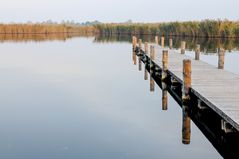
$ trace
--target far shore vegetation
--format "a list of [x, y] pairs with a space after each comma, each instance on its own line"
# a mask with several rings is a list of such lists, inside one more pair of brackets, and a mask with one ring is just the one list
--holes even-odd
[[239, 21], [219, 20], [206, 20], [202, 21], [196, 21], [178, 22], [156, 23], [140, 23], [124, 24], [126, 23], [117, 24], [111, 23], [113, 24], [100, 24], [95, 26], [96, 30], [102, 34], [118, 34], [141, 35], [150, 35], [173, 36], [195, 37], [218, 38], [238, 38], [239, 36]]
[[9, 24], [0, 24], [0, 34], [40, 34], [63, 33], [68, 33], [91, 34], [101, 34], [112, 35], [116, 34], [121, 35], [151, 35], [172, 36], [195, 37], [218, 38], [239, 38], [239, 21], [219, 20], [204, 20], [202, 21], [174, 22], [160, 23], [133, 23], [130, 21], [123, 23], [101, 23], [97, 21], [92, 22], [80, 23], [73, 23], [75, 22], [67, 23], [59, 23], [61, 24], [51, 22], [41, 23]]

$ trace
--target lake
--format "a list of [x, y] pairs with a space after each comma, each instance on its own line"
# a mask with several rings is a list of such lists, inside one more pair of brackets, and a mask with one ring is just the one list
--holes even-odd
[[[132, 56], [132, 46], [129, 37], [118, 37], [114, 38], [104, 37], [81, 37], [76, 36], [68, 38], [40, 38], [32, 37], [25, 39], [1, 38], [0, 49], [0, 103], [0, 158], [9, 159], [40, 159], [44, 158], [73, 159], [83, 158], [88, 159], [129, 159], [188, 158], [200, 159], [205, 158], [223, 158], [210, 141], [195, 124], [191, 121], [191, 142], [186, 145], [182, 143], [182, 109], [174, 99], [168, 94], [168, 111], [162, 111], [162, 89], [156, 84], [154, 92], [150, 92], [150, 80], [144, 80], [144, 71], [138, 71], [138, 66], [133, 65]], [[225, 69], [239, 75], [239, 64], [237, 59], [239, 58], [238, 46], [231, 45], [225, 57]], [[206, 46], [206, 52], [201, 55], [202, 60], [211, 64], [217, 66], [217, 56], [211, 47]], [[190, 56], [195, 56], [189, 47], [186, 54]]]

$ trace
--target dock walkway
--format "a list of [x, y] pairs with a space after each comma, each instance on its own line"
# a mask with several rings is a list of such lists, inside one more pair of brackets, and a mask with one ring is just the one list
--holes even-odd
[[[191, 59], [191, 70], [192, 68], [191, 77], [191, 81], [192, 81], [190, 90], [202, 101], [208, 105], [212, 109], [220, 115], [226, 122], [230, 123], [233, 127], [239, 131], [239, 75], [234, 74], [230, 72], [216, 67], [199, 60], [195, 60], [195, 59], [184, 54], [182, 54], [174, 50], [168, 49], [168, 68], [167, 73], [178, 81], [182, 84], [183, 82], [183, 59]], [[159, 45], [154, 45], [155, 51], [156, 49], [154, 59], [147, 53], [142, 50], [140, 51], [146, 56], [155, 63], [155, 65], [162, 69], [163, 65], [162, 58], [163, 47], [162, 49]]]

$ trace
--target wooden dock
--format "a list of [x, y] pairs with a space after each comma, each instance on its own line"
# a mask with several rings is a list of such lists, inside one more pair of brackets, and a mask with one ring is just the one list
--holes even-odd
[[[183, 85], [184, 84], [183, 65], [183, 60], [188, 59], [191, 63], [191, 77], [190, 92], [197, 96], [200, 100], [217, 113], [224, 119], [222, 126], [228, 124], [233, 127], [239, 132], [239, 75], [234, 74], [228, 71], [223, 70], [224, 58], [224, 54], [219, 59], [219, 66], [217, 67], [211, 65], [199, 60], [198, 50], [195, 51], [195, 58], [190, 57], [184, 54], [184, 49], [181, 53], [174, 50], [168, 49], [164, 49], [164, 46], [160, 46], [157, 44], [151, 44], [147, 43], [147, 46], [154, 46], [149, 49], [156, 49], [153, 51], [149, 51], [154, 53], [153, 54], [148, 52], [143, 51], [142, 44], [139, 44], [139, 48], [135, 43], [133, 38], [133, 46], [137, 48], [134, 49], [139, 52], [143, 56], [144, 56], [153, 62], [153, 64], [163, 70], [165, 66], [163, 66], [163, 51], [168, 50], [167, 64], [167, 68], [166, 73], [172, 78]], [[182, 47], [185, 47], [185, 44], [182, 44]], [[146, 47], [145, 50], [148, 50]]]

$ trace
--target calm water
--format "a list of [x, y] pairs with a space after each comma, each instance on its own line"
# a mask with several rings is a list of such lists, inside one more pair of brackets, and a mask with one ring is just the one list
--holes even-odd
[[[54, 41], [36, 42], [32, 41], [22, 42], [5, 41], [0, 44], [0, 104], [0, 158], [7, 159], [40, 159], [44, 158], [71, 159], [83, 158], [88, 159], [147, 159], [170, 158], [222, 158], [217, 151], [194, 123], [191, 123], [191, 143], [187, 145], [182, 144], [182, 110], [170, 95], [168, 111], [162, 111], [162, 90], [156, 85], [154, 92], [150, 92], [149, 81], [143, 80], [144, 71], [139, 72], [137, 67], [132, 63], [132, 45], [126, 41], [102, 43], [93, 38], [78, 37], [64, 41]], [[236, 51], [226, 55], [225, 69], [239, 74], [238, 68], [239, 64], [235, 58], [239, 59], [239, 53]], [[202, 59], [217, 66], [217, 58], [216, 54], [202, 55]]]

